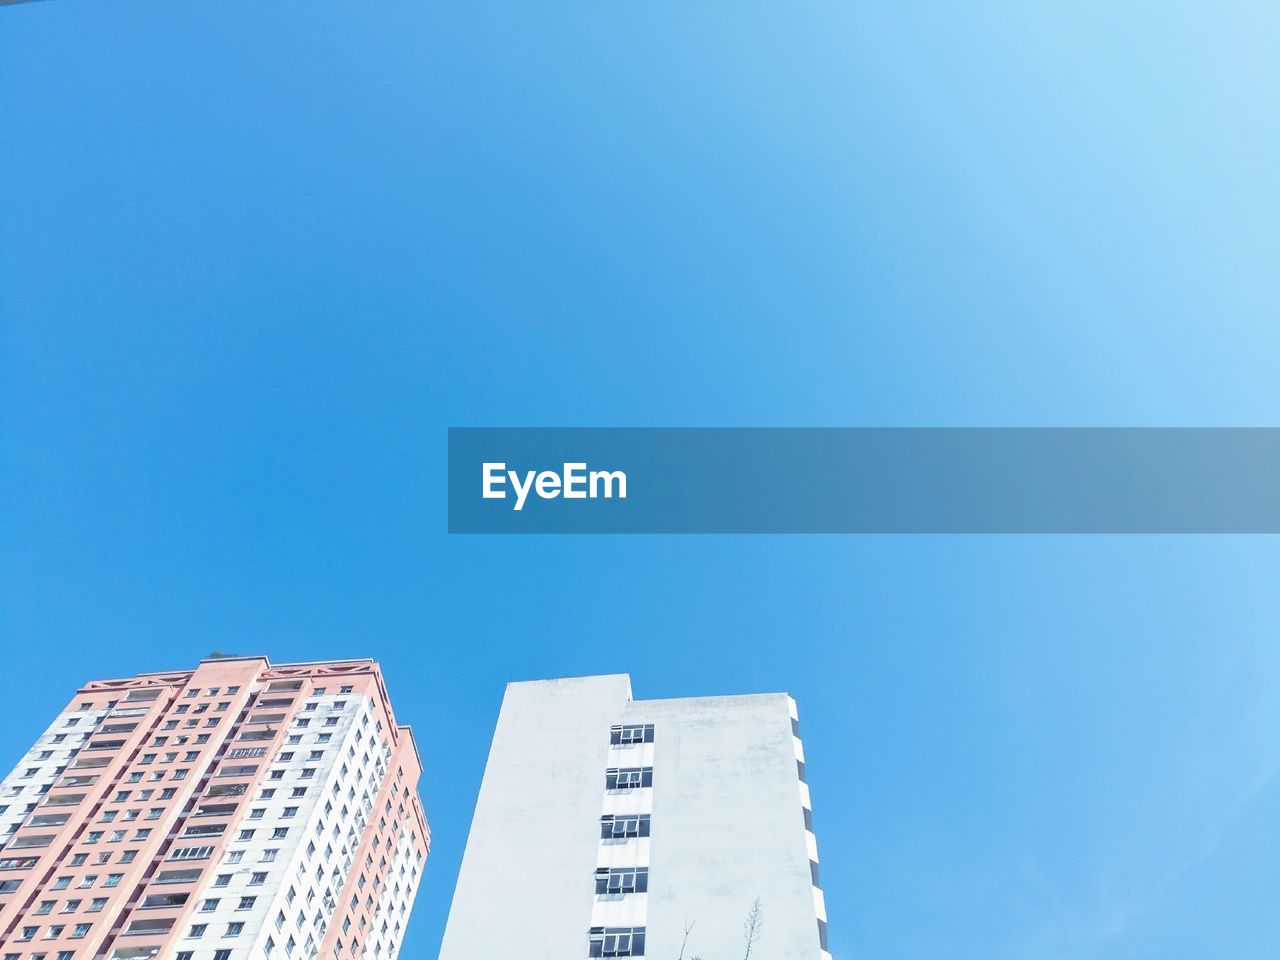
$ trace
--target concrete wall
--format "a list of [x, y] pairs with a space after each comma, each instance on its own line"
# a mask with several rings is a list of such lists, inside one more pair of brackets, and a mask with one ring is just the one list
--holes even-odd
[[[489, 757], [440, 956], [442, 960], [489, 960], [494, 956], [585, 958], [589, 952], [589, 930], [594, 927], [644, 927], [645, 956], [676, 960], [687, 924], [692, 923], [685, 958], [733, 960], [744, 955], [743, 924], [758, 897], [764, 922], [752, 956], [774, 960], [822, 960], [818, 923], [826, 913], [812, 877], [817, 845], [805, 824], [808, 793], [799, 773], [803, 751], [795, 731], [795, 705], [786, 694], [648, 701], [631, 699], [626, 675], [510, 684], [507, 689]], [[593, 878], [597, 866], [649, 866], [648, 893], [595, 896]], [[601, 813], [652, 813], [651, 838], [607, 841], [600, 838]], [[653, 767], [653, 787], [606, 790], [606, 768]], [[610, 746], [612, 724], [655, 724], [654, 743]]]
[[591, 879], [599, 843], [598, 824], [610, 725], [616, 722], [630, 696], [629, 679], [623, 676], [509, 684], [506, 691], [470, 831], [440, 955], [442, 960], [503, 957], [584, 957], [592, 905]]

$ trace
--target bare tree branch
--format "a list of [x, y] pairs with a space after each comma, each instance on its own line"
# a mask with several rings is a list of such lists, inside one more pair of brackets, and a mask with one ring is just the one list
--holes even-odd
[[759, 939], [763, 930], [763, 917], [760, 900], [757, 896], [743, 926], [745, 949], [743, 960], [750, 960], [754, 945]]
[[[684, 954], [689, 936], [694, 924], [689, 922], [687, 916], [685, 917], [684, 933], [678, 960], [684, 960]], [[695, 957], [690, 960], [700, 960]]]

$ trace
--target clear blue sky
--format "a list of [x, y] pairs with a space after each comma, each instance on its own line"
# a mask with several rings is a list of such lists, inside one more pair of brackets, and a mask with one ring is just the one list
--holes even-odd
[[434, 958], [505, 680], [628, 670], [641, 697], [788, 689], [800, 702], [835, 956], [849, 960], [1268, 959], [1280, 953], [1280, 548], [1273, 538], [744, 537], [451, 539], [445, 534], [444, 437], [449, 425], [1277, 425], [1280, 421], [1280, 8], [1273, 4], [424, 3], [56, 1], [0, 8], [0, 643], [24, 687], [3, 705], [0, 750], [7, 768], [83, 678], [189, 666], [214, 648], [286, 659], [373, 655], [383, 662], [400, 716], [420, 733], [435, 846], [403, 956]]

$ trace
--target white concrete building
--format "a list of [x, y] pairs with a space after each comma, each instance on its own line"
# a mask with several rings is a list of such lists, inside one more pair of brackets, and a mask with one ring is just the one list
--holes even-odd
[[444, 937], [440, 960], [490, 960], [498, 956], [551, 958], [636, 957], [735, 960], [745, 954], [744, 924], [758, 902], [761, 922], [751, 957], [772, 960], [828, 960], [825, 911], [795, 702], [785, 694], [633, 701], [628, 675], [510, 683], [504, 697]]

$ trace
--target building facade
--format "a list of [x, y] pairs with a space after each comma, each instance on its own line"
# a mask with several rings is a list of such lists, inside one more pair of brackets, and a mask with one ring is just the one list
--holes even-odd
[[494, 957], [660, 957], [666, 960], [735, 960], [744, 956], [752, 916], [756, 921], [750, 957], [774, 960], [828, 960], [825, 912], [796, 705], [786, 694], [634, 701], [627, 675], [510, 683], [503, 700], [446, 928], [440, 960], [490, 960]]
[[383, 960], [397, 955], [429, 846], [429, 832], [416, 789], [421, 767], [411, 730], [396, 723], [378, 664], [365, 660], [272, 665], [264, 656], [206, 659], [195, 669], [86, 683], [0, 785], [0, 960]]

